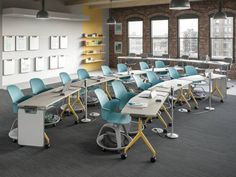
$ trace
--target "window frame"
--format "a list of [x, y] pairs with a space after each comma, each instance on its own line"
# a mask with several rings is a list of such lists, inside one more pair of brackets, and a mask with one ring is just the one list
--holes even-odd
[[131, 37], [131, 39], [142, 39], [142, 52], [139, 54], [135, 54], [137, 55], [141, 55], [144, 51], [144, 20], [142, 18], [138, 17], [130, 17], [132, 18], [128, 18], [127, 21], [127, 38], [128, 50], [128, 54], [131, 53], [130, 50], [130, 44], [129, 40], [130, 42], [129, 31], [129, 22], [134, 21], [142, 21], [142, 22], [143, 26], [142, 24], [143, 29], [142, 30], [143, 32], [142, 37]]
[[[180, 39], [197, 39], [197, 53], [198, 53], [196, 58], [194, 58], [188, 57], [191, 59], [199, 59], [199, 46], [200, 32], [199, 34], [200, 30], [199, 19], [200, 19], [198, 15], [194, 14], [183, 14], [185, 15], [181, 15], [177, 17], [177, 54], [178, 58], [180, 58], [183, 56], [180, 56]], [[180, 33], [180, 27], [179, 20], [181, 20], [182, 19], [198, 19], [198, 37], [196, 38], [180, 38], [179, 31]]]
[[[167, 55], [169, 55], [170, 49], [169, 45], [170, 46], [169, 38], [170, 34], [169, 31], [170, 33], [169, 24], [169, 17], [165, 16], [158, 15], [156, 16], [155, 16], [151, 18], [150, 19], [150, 40], [151, 52], [153, 55], [153, 39], [167, 39], [168, 43], [167, 45], [168, 47], [168, 51]], [[166, 37], [152, 37], [152, 21], [154, 20], [168, 20], [168, 36]], [[161, 56], [156, 56], [159, 57], [163, 57]]]
[[[236, 16], [232, 13], [228, 12], [224, 12], [228, 15], [226, 16], [233, 17], [233, 28], [232, 30], [233, 34], [232, 38], [231, 37], [229, 38], [228, 37], [226, 38], [225, 37], [213, 38], [211, 36], [211, 19], [214, 15], [214, 13], [209, 15], [209, 25], [208, 23], [209, 27], [209, 55], [212, 60], [212, 39], [227, 39], [232, 39], [232, 57], [234, 63], [235, 61], [235, 39], [236, 41], [235, 34], [236, 30], [235, 28], [236, 18], [235, 20]], [[217, 58], [213, 58], [213, 60], [220, 60], [218, 61], [222, 60], [221, 61], [224, 59]]]

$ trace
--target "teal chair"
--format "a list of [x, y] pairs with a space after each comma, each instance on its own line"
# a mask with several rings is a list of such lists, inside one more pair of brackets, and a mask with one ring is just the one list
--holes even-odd
[[139, 62], [140, 68], [141, 70], [145, 70], [150, 68], [149, 67], [147, 63], [145, 62]]
[[157, 84], [163, 82], [157, 75], [154, 71], [147, 71], [147, 73], [146, 74], [149, 82], [152, 86]]
[[[13, 111], [16, 115], [18, 112], [18, 104], [32, 97], [31, 95], [24, 95], [22, 91], [15, 85], [9, 85], [7, 88], [7, 90], [11, 98], [12, 102]], [[16, 118], [12, 124], [9, 134], [9, 137], [14, 141], [16, 141], [18, 137], [16, 136], [14, 135], [16, 135], [18, 130], [16, 129], [18, 128], [14, 128], [15, 126], [15, 124], [17, 120]]]
[[198, 72], [194, 66], [187, 65], [186, 67], [185, 65], [185, 70], [186, 76], [198, 75]]
[[32, 94], [35, 95], [42, 93], [51, 89], [53, 88], [50, 88], [46, 87], [46, 86], [42, 80], [38, 78], [34, 78], [30, 80], [30, 87], [31, 85]]
[[150, 85], [152, 84], [148, 83], [143, 82], [143, 81], [140, 77], [139, 75], [133, 75], [133, 77], [136, 83], [138, 89], [142, 91], [146, 90], [152, 86]]
[[115, 98], [119, 100], [119, 109], [122, 110], [126, 104], [127, 104], [130, 99], [136, 95], [135, 93], [129, 92], [127, 90], [121, 81], [117, 80], [116, 80], [111, 83], [112, 85], [112, 86], [115, 96]]
[[181, 77], [183, 77], [183, 75], [181, 75], [173, 66], [172, 68], [168, 68], [169, 74], [172, 80], [173, 79], [177, 79]]
[[90, 77], [89, 72], [88, 74], [87, 70], [83, 69], [78, 69], [77, 72], [78, 78], [81, 80], [89, 79]]
[[128, 72], [128, 67], [124, 64], [120, 63], [118, 64], [117, 65], [117, 71], [120, 72]]
[[109, 66], [105, 65], [102, 65], [101, 68], [104, 76], [109, 76], [113, 75], [113, 73]]
[[62, 73], [59, 73], [60, 78], [63, 85], [64, 85], [69, 82], [71, 81], [73, 84], [73, 82], [77, 82], [78, 80], [79, 79], [72, 80], [69, 74], [65, 72], [60, 72]]
[[[166, 68], [167, 67], [163, 61], [155, 61], [155, 68]], [[162, 71], [161, 73], [160, 71], [160, 75], [161, 77], [165, 77], [169, 76], [168, 71]]]
[[[131, 122], [131, 118], [130, 115], [121, 114], [118, 110], [119, 106], [119, 101], [115, 99], [109, 100], [108, 97], [102, 89], [97, 89], [96, 88], [95, 93], [100, 103], [101, 107], [101, 118], [108, 123], [102, 126], [104, 127], [101, 128], [97, 137], [97, 144], [104, 150], [118, 151], [124, 148], [131, 140], [129, 136], [125, 127], [125, 125], [129, 124]], [[113, 140], [112, 141], [113, 143], [104, 143], [109, 140], [109, 139], [114, 139], [115, 136], [115, 144]], [[109, 131], [107, 130], [108, 128], [112, 130], [114, 131]], [[124, 139], [126, 139], [127, 143], [125, 143]], [[125, 133], [122, 133], [122, 128]]]

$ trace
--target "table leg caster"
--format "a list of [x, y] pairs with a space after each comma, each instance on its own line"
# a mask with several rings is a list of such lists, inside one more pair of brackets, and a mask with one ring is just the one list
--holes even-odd
[[167, 130], [165, 129], [163, 129], [163, 133], [166, 134], [167, 132]]
[[154, 156], [150, 158], [150, 160], [152, 163], [156, 162], [156, 156]]
[[121, 155], [121, 159], [124, 160], [127, 158], [127, 154], [126, 153], [122, 153]]
[[224, 103], [224, 100], [220, 100], [221, 103]]
[[186, 111], [191, 112], [191, 110], [189, 109]]
[[197, 106], [195, 106], [195, 109], [199, 109], [199, 107]]
[[51, 148], [50, 147], [50, 144], [45, 144], [44, 148], [45, 147], [47, 149]]
[[74, 123], [76, 126], [79, 122], [80, 121], [75, 121]]

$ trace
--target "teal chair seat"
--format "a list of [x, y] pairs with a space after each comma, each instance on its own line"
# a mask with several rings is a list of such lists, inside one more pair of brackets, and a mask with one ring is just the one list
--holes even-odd
[[135, 93], [129, 92], [127, 90], [121, 81], [117, 80], [112, 82], [112, 86], [115, 96], [115, 98], [119, 100], [119, 109], [122, 110], [126, 104], [127, 104], [130, 99], [136, 95]]
[[133, 77], [136, 83], [138, 89], [142, 91], [146, 90], [152, 86], [150, 83], [147, 83], [143, 82], [143, 81], [140, 77], [139, 75], [133, 75]]
[[38, 78], [34, 78], [30, 80], [30, 83], [33, 95], [36, 95], [47, 91], [52, 89], [53, 88], [46, 87], [46, 86], [42, 80]]
[[163, 82], [156, 74], [155, 72], [151, 71], [147, 71], [146, 75], [147, 73], [147, 77], [149, 82], [152, 86], [157, 84]]

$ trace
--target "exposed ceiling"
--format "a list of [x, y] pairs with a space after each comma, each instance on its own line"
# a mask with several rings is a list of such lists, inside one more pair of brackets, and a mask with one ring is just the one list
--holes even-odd
[[[66, 0], [65, 3], [65, 5], [88, 5], [92, 8], [117, 8], [128, 7], [139, 6], [152, 5], [165, 4], [169, 4], [170, 0], [112, 0], [112, 2], [111, 4], [111, 0]], [[189, 0], [192, 1], [204, 1], [202, 0]]]

